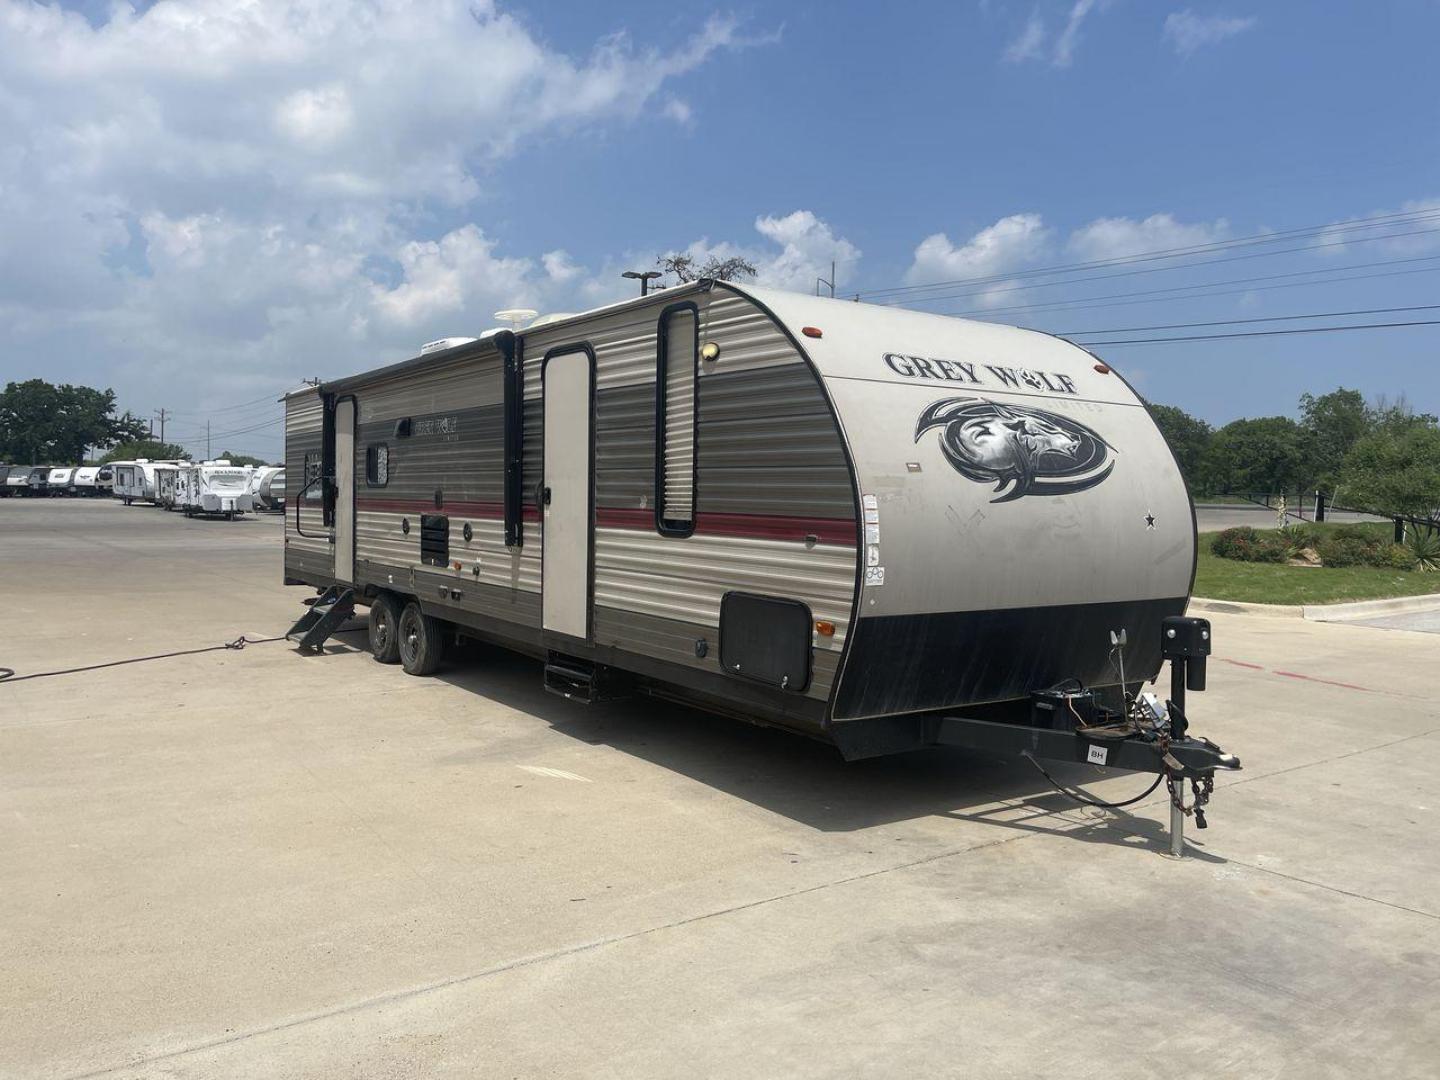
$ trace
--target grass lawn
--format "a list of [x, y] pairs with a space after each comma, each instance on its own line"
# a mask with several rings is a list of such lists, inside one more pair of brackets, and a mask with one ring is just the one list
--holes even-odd
[[[1327, 568], [1321, 567], [1297, 567], [1280, 564], [1252, 563], [1217, 557], [1211, 553], [1211, 543], [1217, 532], [1199, 534], [1199, 550], [1194, 595], [1203, 598], [1287, 605], [1319, 604], [1440, 593], [1440, 572], [1401, 571], [1368, 567]], [[1387, 522], [1363, 526], [1377, 530], [1388, 537], [1392, 528]], [[1320, 525], [1307, 528], [1328, 531], [1339, 526]]]

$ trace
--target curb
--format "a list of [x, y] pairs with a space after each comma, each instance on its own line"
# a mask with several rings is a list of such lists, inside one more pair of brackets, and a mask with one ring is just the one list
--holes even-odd
[[1383, 615], [1440, 610], [1440, 594], [1427, 594], [1416, 596], [1326, 605], [1308, 605], [1304, 607], [1304, 618], [1315, 621], [1337, 621]]
[[1211, 599], [1196, 597], [1191, 599], [1188, 610], [1267, 617], [1303, 618], [1310, 621], [1343, 621], [1385, 615], [1440, 610], [1440, 593], [1377, 600], [1321, 605], [1279, 605]]
[[1304, 617], [1305, 608], [1297, 605], [1278, 605], [1192, 597], [1186, 611], [1199, 611], [1228, 614], [1240, 614], [1265, 617], [1288, 617], [1299, 618]]

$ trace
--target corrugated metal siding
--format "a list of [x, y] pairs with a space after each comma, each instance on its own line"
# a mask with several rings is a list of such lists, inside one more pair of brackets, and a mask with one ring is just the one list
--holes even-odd
[[[433, 583], [448, 582], [461, 598], [446, 597], [443, 604], [484, 616], [538, 626], [541, 551], [537, 542], [518, 550], [504, 545], [503, 512], [503, 362], [498, 350], [356, 389], [360, 420], [356, 444], [357, 505], [356, 536], [357, 575], [362, 582], [409, 589], [412, 568], [419, 579]], [[420, 515], [447, 516], [451, 566], [439, 567], [420, 563]], [[389, 448], [389, 482], [382, 486], [369, 484], [365, 474], [366, 448], [382, 442]], [[412, 433], [403, 439], [395, 435], [396, 421], [409, 418]], [[422, 593], [431, 601], [438, 599], [438, 591]], [[463, 537], [466, 525], [471, 527], [471, 540]]]
[[[854, 495], [840, 435], [819, 384], [781, 329], [746, 299], [728, 293], [693, 296], [700, 309], [700, 341], [719, 344], [719, 360], [701, 364], [698, 394], [698, 483], [695, 489], [696, 534], [690, 537], [661, 537], [653, 522], [655, 492], [655, 389], [658, 318], [668, 298], [583, 324], [527, 335], [524, 344], [527, 405], [526, 457], [527, 493], [543, 437], [538, 430], [542, 357], [548, 349], [585, 341], [595, 350], [597, 371], [596, 500], [602, 519], [629, 516], [622, 528], [599, 524], [595, 533], [595, 642], [718, 672], [718, 615], [722, 594], [733, 589], [798, 599], [838, 628], [833, 638], [816, 638], [815, 672], [808, 696], [824, 699], [828, 694], [853, 608], [857, 562]], [[695, 657], [696, 637], [712, 640], [706, 659]], [[824, 526], [824, 543], [806, 543], [806, 535]], [[765, 531], [770, 538], [742, 535], [750, 527]]]
[[310, 479], [306, 472], [306, 458], [309, 454], [312, 462], [318, 461], [322, 448], [323, 406], [318, 391], [290, 394], [285, 400], [285, 453], [287, 477], [293, 477], [289, 484], [295, 494], [287, 498], [284, 532], [284, 568], [287, 577], [329, 579], [334, 573], [333, 549], [328, 539], [329, 531], [324, 522], [319, 487], [312, 488], [299, 502], [299, 519], [306, 536], [297, 532], [295, 503], [299, 492]]

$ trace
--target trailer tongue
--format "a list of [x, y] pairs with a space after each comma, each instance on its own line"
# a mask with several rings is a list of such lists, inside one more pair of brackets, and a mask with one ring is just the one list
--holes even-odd
[[[1215, 770], [1240, 770], [1241, 761], [1206, 738], [1189, 735], [1185, 707], [1186, 690], [1205, 690], [1207, 657], [1212, 649], [1209, 620], [1175, 615], [1163, 619], [1161, 653], [1171, 666], [1170, 700], [1162, 702], [1153, 694], [1126, 695], [1127, 714], [1121, 715], [1101, 706], [1097, 693], [1076, 683], [1034, 692], [1030, 725], [953, 716], [936, 717], [930, 743], [1029, 757], [1060, 791], [1090, 805], [1117, 806], [1076, 795], [1050, 777], [1036, 759], [1092, 764], [1126, 771], [1154, 773], [1164, 780], [1170, 800], [1171, 856], [1183, 856], [1185, 818], [1193, 816], [1199, 829], [1206, 828], [1205, 808], [1212, 792]], [[1191, 782], [1192, 802], [1184, 804], [1184, 781]], [[1114, 632], [1111, 641], [1123, 648], [1123, 632]]]

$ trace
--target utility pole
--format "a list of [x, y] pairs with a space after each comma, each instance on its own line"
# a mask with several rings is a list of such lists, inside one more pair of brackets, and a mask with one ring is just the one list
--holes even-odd
[[207, 419], [206, 430], [207, 431], [206, 438], [207, 443], [206, 460], [213, 460], [213, 455], [211, 445], [211, 421]]
[[834, 299], [835, 293], [836, 263], [832, 260], [831, 267], [831, 271], [829, 279], [822, 277], [817, 277], [815, 289], [817, 297], [821, 295], [821, 286], [827, 286], [829, 290], [829, 296]]
[[[159, 441], [164, 444], [165, 438], [165, 425], [167, 417], [169, 413], [164, 407], [155, 412], [160, 422], [160, 434]], [[152, 436], [153, 434], [153, 422], [152, 424]]]

